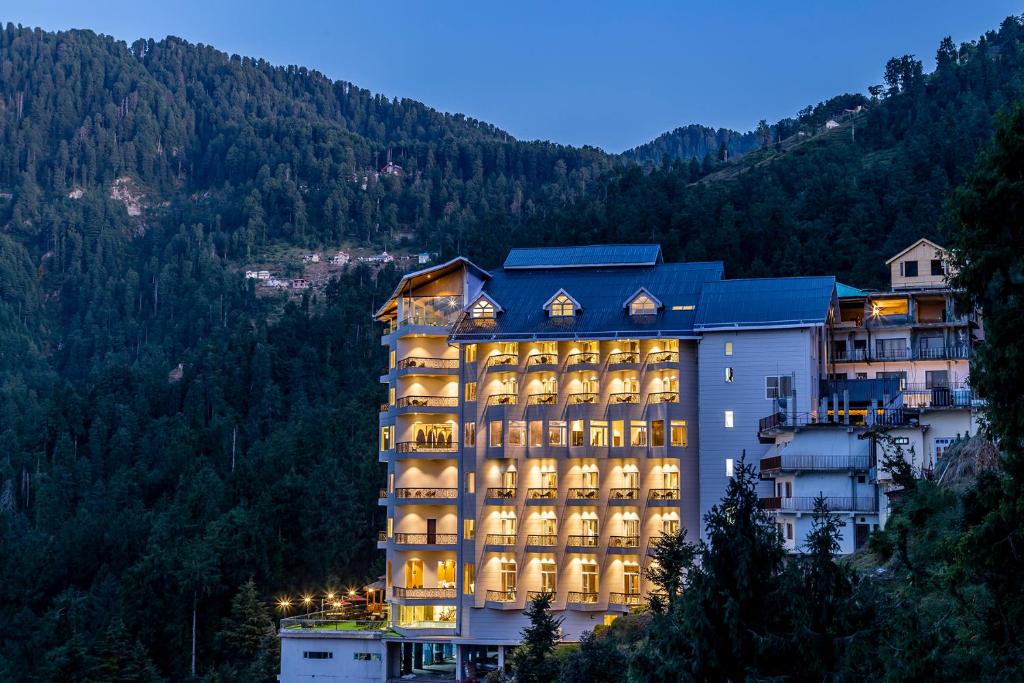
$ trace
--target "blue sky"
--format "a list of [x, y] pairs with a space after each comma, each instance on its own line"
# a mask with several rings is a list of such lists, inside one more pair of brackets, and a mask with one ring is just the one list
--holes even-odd
[[1004, 17], [1024, 10], [1018, 3], [983, 0], [809, 2], [549, 2], [449, 2], [270, 0], [168, 0], [158, 3], [141, 0], [8, 0], [0, 13], [0, 20], [51, 29], [87, 28], [126, 40], [172, 34], [238, 54], [261, 57], [277, 64], [301, 64], [377, 92], [417, 99], [444, 111], [460, 112], [495, 124], [522, 139], [548, 139], [573, 145], [592, 144], [617, 153], [677, 126], [694, 123], [748, 130], [761, 118], [774, 121], [837, 93], [859, 91], [878, 81], [888, 57], [914, 53], [931, 69], [937, 44], [945, 34], [961, 43], [997, 26]]

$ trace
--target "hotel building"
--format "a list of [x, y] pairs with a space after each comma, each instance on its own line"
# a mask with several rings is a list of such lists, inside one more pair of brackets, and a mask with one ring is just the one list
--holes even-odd
[[[914, 393], [918, 376], [936, 385], [938, 369], [877, 367], [874, 356], [839, 358], [842, 349], [896, 349], [888, 340], [897, 326], [855, 323], [855, 298], [869, 315], [895, 298], [857, 291], [838, 296], [834, 277], [725, 280], [721, 263], [665, 263], [657, 244], [513, 249], [500, 269], [487, 272], [463, 257], [404, 276], [377, 314], [388, 356], [387, 397], [379, 415], [380, 459], [388, 468], [379, 503], [388, 511], [377, 545], [386, 552], [387, 630], [331, 632], [311, 621], [282, 624], [282, 682], [297, 681], [330, 672], [341, 680], [395, 679], [443, 651], [454, 651], [458, 671], [490, 648], [501, 662], [527, 621], [521, 612], [534, 594], [551, 593], [567, 641], [642, 604], [650, 587], [644, 577], [652, 541], [682, 527], [692, 539], [702, 535], [701, 517], [720, 500], [741, 457], [756, 464], [777, 456], [787, 466], [808, 425], [852, 415], [830, 400], [843, 375], [907, 372], [901, 381], [890, 373], [878, 376], [891, 395], [877, 396], [876, 415]], [[789, 508], [773, 501], [801, 495], [802, 471], [782, 466], [767, 470], [762, 492], [785, 534]], [[909, 349], [939, 349], [909, 311], [928, 310], [935, 293], [903, 292]], [[950, 366], [949, 392], [966, 376], [966, 354], [962, 373]], [[961, 341], [956, 325], [943, 325], [944, 340]], [[861, 393], [879, 388], [850, 382]], [[789, 546], [798, 551], [795, 523]], [[913, 399], [934, 403], [938, 393]], [[928, 363], [961, 361], [927, 358]]]

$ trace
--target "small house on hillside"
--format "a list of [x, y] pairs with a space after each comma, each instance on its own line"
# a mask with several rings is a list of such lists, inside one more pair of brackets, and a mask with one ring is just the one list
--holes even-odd
[[291, 285], [292, 289], [301, 290], [308, 289], [310, 285], [309, 281], [304, 278], [293, 278], [291, 281]]
[[347, 251], [339, 251], [332, 257], [331, 262], [334, 265], [342, 266], [348, 264], [350, 260], [350, 256]]

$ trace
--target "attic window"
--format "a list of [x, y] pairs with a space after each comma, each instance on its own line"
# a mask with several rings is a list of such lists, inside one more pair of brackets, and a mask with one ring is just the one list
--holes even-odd
[[630, 304], [630, 315], [638, 316], [647, 315], [655, 315], [657, 311], [657, 304], [649, 296], [641, 294], [632, 300]]
[[567, 296], [562, 294], [555, 297], [550, 304], [550, 317], [571, 317], [575, 315], [575, 303]]
[[473, 306], [471, 310], [471, 317], [474, 319], [495, 319], [495, 310], [493, 305], [487, 299], [479, 299]]

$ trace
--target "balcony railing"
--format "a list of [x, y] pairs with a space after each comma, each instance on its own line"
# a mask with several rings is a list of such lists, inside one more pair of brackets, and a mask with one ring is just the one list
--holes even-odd
[[903, 402], [906, 407], [923, 408], [956, 407], [970, 407], [974, 399], [973, 389], [965, 383], [958, 382], [940, 386], [928, 386], [927, 384], [915, 383], [905, 384], [902, 393]]
[[391, 405], [388, 403], [381, 403], [379, 406], [379, 412], [386, 412], [390, 409]]
[[531, 354], [527, 359], [527, 366], [542, 365], [558, 365], [558, 358], [557, 354], [545, 353], [537, 353], [535, 354]]
[[578, 547], [597, 547], [599, 543], [599, 536], [595, 535], [569, 535], [567, 541], [567, 545]]
[[527, 405], [553, 405], [557, 404], [557, 393], [536, 393], [534, 394], [530, 394], [527, 399]]
[[828, 455], [806, 454], [787, 454], [761, 458], [760, 465], [760, 471], [787, 470], [820, 471], [839, 470], [845, 470], [866, 471], [869, 466], [869, 459], [867, 455]]
[[485, 544], [493, 546], [514, 546], [516, 543], [516, 534], [487, 534], [485, 538]]
[[612, 488], [609, 492], [609, 501], [622, 500], [639, 500], [639, 488]]
[[303, 631], [307, 630], [313, 632], [336, 631], [383, 631], [388, 629], [389, 625], [386, 619], [369, 620], [361, 621], [340, 618], [328, 612], [318, 612], [313, 614], [297, 617], [286, 617], [281, 619], [280, 625], [281, 631]]
[[383, 498], [387, 498], [389, 495], [388, 489], [384, 488], [379, 488], [378, 498], [383, 499]]
[[426, 441], [422, 442], [410, 441], [396, 443], [396, 453], [416, 453], [420, 452], [425, 453], [456, 452], [458, 449], [458, 444], [453, 442], [449, 443], [432, 442]]
[[379, 531], [378, 534], [378, 542], [386, 542], [388, 539], [387, 531], [385, 530], [383, 531]]
[[454, 587], [422, 588], [424, 587], [409, 588], [398, 586], [392, 586], [392, 593], [393, 597], [403, 599], [454, 599], [456, 596]]
[[[807, 512], [814, 511], [815, 497], [767, 497], [760, 499], [759, 504], [762, 509], [777, 511]], [[878, 512], [877, 497], [840, 497], [828, 496], [825, 500], [831, 512]]]
[[681, 497], [679, 489], [669, 488], [663, 489], [653, 489], [649, 490], [648, 497], [648, 501], [663, 501], [680, 500]]
[[497, 354], [487, 358], [486, 364], [485, 368], [506, 367], [513, 367], [518, 365], [518, 354]]
[[639, 403], [639, 393], [635, 392], [622, 392], [610, 394], [609, 399], [609, 404], [635, 404]]
[[555, 591], [553, 588], [552, 590], [530, 591], [527, 592], [527, 601], [532, 601], [540, 597], [545, 595], [549, 596], [553, 602], [555, 595]]
[[486, 590], [486, 601], [490, 602], [507, 603], [516, 602], [516, 590], [514, 589], [500, 590]]
[[647, 357], [647, 364], [671, 363], [675, 363], [679, 362], [679, 353], [675, 351], [660, 351], [656, 352], [650, 352]]
[[610, 536], [608, 547], [611, 548], [639, 548], [640, 539], [639, 536]]
[[397, 408], [424, 407], [451, 407], [453, 408], [458, 406], [458, 397], [410, 395], [408, 396], [399, 397], [396, 402]]
[[419, 488], [399, 488], [395, 490], [396, 498], [401, 499], [438, 499], [453, 500], [458, 497], [458, 488], [449, 488], [421, 487]]
[[407, 357], [397, 361], [397, 369], [401, 370], [414, 368], [431, 369], [458, 369], [458, 359], [450, 359], [427, 357]]
[[486, 404], [487, 406], [508, 405], [515, 405], [517, 402], [517, 395], [512, 393], [502, 393], [498, 394], [493, 394], [488, 397]]
[[638, 606], [642, 604], [641, 595], [637, 593], [623, 593], [613, 592], [609, 594], [609, 604], [631, 606]]
[[568, 395], [568, 402], [571, 404], [593, 404], [597, 403], [598, 395], [595, 393], [573, 393]]
[[532, 500], [552, 500], [557, 499], [557, 488], [544, 487], [542, 488], [527, 488], [527, 499]]
[[577, 604], [596, 604], [600, 595], [596, 592], [592, 592], [570, 591], [568, 594], [568, 603]]
[[576, 352], [568, 355], [566, 361], [568, 367], [585, 364], [599, 364], [599, 353], [595, 352]]
[[516, 488], [500, 487], [486, 488], [485, 498], [489, 499], [506, 500], [514, 500], [516, 497]]
[[618, 352], [609, 354], [608, 359], [609, 365], [614, 364], [618, 364], [639, 363], [640, 356], [638, 352], [630, 351], [625, 352]]
[[568, 490], [567, 500], [592, 500], [596, 501], [599, 497], [599, 489], [591, 487], [573, 487]]
[[557, 536], [554, 534], [532, 534], [527, 536], [527, 546], [555, 546], [557, 543]]
[[971, 349], [968, 344], [943, 346], [923, 346], [883, 349], [876, 349], [872, 351], [862, 348], [839, 350], [833, 350], [832, 357], [833, 362], [856, 362], [879, 361], [912, 360], [952, 360], [967, 359], [971, 357]]
[[667, 392], [656, 392], [649, 394], [648, 401], [650, 404], [671, 403], [679, 403], [679, 392], [675, 391], [669, 391]]
[[852, 413], [848, 415], [846, 422], [841, 421], [841, 415], [834, 414], [800, 413], [794, 414], [781, 412], [759, 419], [758, 432], [763, 435], [772, 433], [782, 429], [790, 429], [812, 425], [836, 425], [845, 424], [857, 426], [888, 426], [892, 427], [907, 426], [913, 426], [917, 421], [916, 414], [912, 414], [903, 408], [885, 408], [887, 409], [868, 410], [863, 414]]
[[457, 534], [447, 533], [394, 533], [395, 543], [399, 545], [453, 545], [458, 542], [458, 538]]

